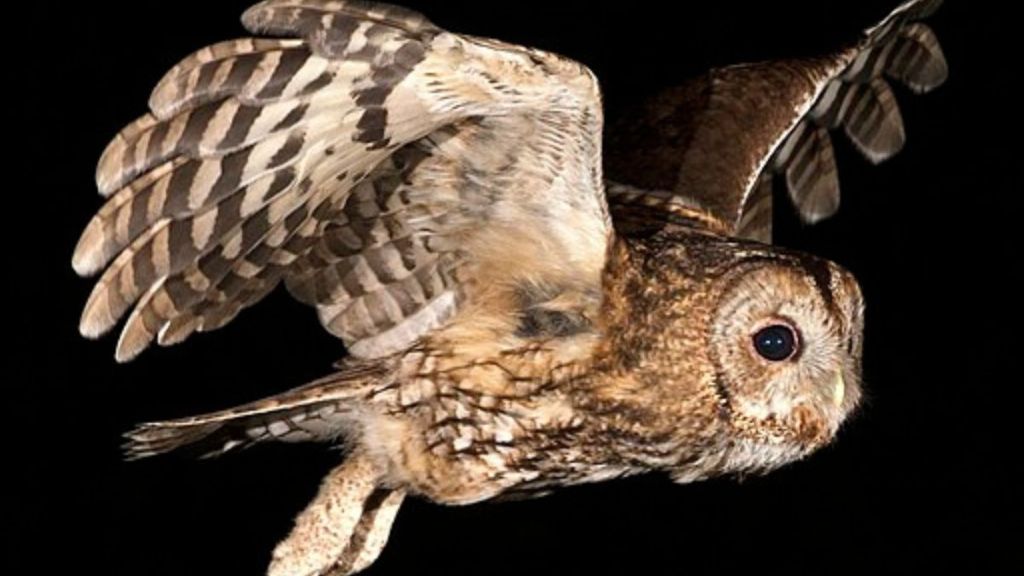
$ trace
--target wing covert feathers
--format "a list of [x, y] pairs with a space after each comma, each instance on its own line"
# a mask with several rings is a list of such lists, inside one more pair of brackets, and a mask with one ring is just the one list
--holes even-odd
[[[449, 318], [466, 290], [455, 272], [467, 259], [467, 241], [492, 216], [534, 227], [546, 235], [556, 219], [577, 218], [586, 249], [603, 257], [609, 222], [601, 188], [599, 135], [602, 121], [596, 82], [583, 66], [546, 53], [445, 33], [411, 10], [357, 1], [270, 0], [251, 7], [242, 18], [247, 30], [284, 38], [242, 38], [200, 49], [169, 70], [150, 95], [149, 112], [122, 130], [103, 152], [96, 173], [97, 188], [108, 200], [88, 224], [74, 253], [73, 266], [80, 275], [102, 274], [83, 311], [80, 332], [94, 338], [110, 330], [128, 314], [115, 357], [124, 362], [154, 342], [173, 345], [195, 332], [219, 328], [286, 279], [294, 294], [318, 307], [322, 323], [358, 354], [382, 356], [410, 343]], [[463, 179], [491, 173], [491, 169], [508, 169], [520, 188], [497, 193], [497, 186], [468, 186]], [[540, 209], [551, 221], [526, 218], [546, 194], [550, 201]], [[585, 265], [598, 268], [604, 263], [589, 254]], [[566, 250], [580, 243], [563, 238]], [[529, 165], [542, 167], [534, 173], [523, 174]]]
[[899, 152], [905, 141], [903, 122], [888, 79], [894, 79], [917, 93], [925, 93], [942, 84], [947, 77], [947, 64], [933, 32], [919, 20], [933, 13], [942, 3], [938, 0], [911, 0], [898, 7], [877, 25], [865, 31], [861, 40], [851, 48], [823, 58], [740, 65], [711, 71], [708, 75], [653, 97], [641, 111], [623, 119], [612, 132], [609, 160], [610, 178], [650, 189], [663, 189], [694, 198], [731, 227], [735, 236], [763, 240], [771, 238], [770, 191], [772, 176], [780, 175], [801, 218], [811, 224], [833, 215], [840, 205], [839, 184], [829, 131], [841, 128], [858, 151], [874, 164]]

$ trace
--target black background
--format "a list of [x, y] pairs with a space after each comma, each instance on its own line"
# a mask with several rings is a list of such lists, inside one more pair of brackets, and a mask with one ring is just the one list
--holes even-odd
[[[868, 302], [865, 371], [868, 402], [831, 448], [766, 477], [678, 486], [657, 475], [565, 490], [542, 500], [448, 508], [413, 500], [404, 505], [386, 550], [368, 574], [595, 573], [679, 574], [757, 569], [818, 572], [853, 566], [887, 568], [968, 567], [973, 573], [997, 566], [1016, 527], [1000, 527], [1010, 483], [1009, 464], [1021, 451], [1003, 452], [999, 443], [1014, 425], [999, 412], [1021, 376], [1006, 369], [1016, 351], [1011, 320], [1019, 318], [1010, 276], [1019, 261], [1012, 219], [1021, 187], [1009, 185], [1020, 136], [1008, 125], [1017, 112], [1010, 86], [1013, 69], [999, 65], [1001, 25], [975, 3], [951, 2], [931, 19], [950, 64], [949, 83], [926, 97], [897, 88], [909, 139], [902, 154], [873, 168], [837, 135], [837, 159], [844, 195], [840, 216], [814, 228], [801, 227], [787, 209], [779, 211], [777, 241], [836, 260], [859, 276]], [[106, 574], [258, 574], [339, 453], [318, 445], [267, 446], [208, 462], [170, 456], [134, 463], [120, 462], [119, 434], [138, 421], [182, 416], [226, 407], [289, 388], [328, 372], [342, 347], [317, 326], [314, 313], [279, 291], [221, 331], [195, 337], [182, 347], [151, 350], [129, 365], [113, 363], [114, 336], [90, 343], [76, 335], [78, 316], [93, 282], [74, 277], [69, 260], [78, 235], [100, 203], [92, 180], [95, 160], [117, 130], [143, 112], [148, 92], [168, 67], [201, 45], [243, 34], [237, 19], [246, 1], [137, 2], [130, 8], [82, 3], [73, 8], [35, 7], [26, 41], [16, 41], [30, 66], [13, 91], [28, 107], [28, 175], [8, 184], [7, 195], [31, 199], [31, 209], [6, 215], [18, 241], [16, 332], [34, 335], [14, 350], [14, 412], [25, 419], [8, 438], [8, 448], [28, 457], [9, 472], [32, 489], [13, 494], [10, 504], [28, 523], [14, 524], [16, 559], [30, 560], [35, 573], [50, 573], [63, 564]], [[408, 2], [445, 28], [559, 51], [589, 64], [602, 80], [610, 113], [644, 94], [715, 66], [745, 61], [812, 55], [832, 50], [883, 15], [894, 2], [796, 2], [755, 4], [720, 0], [698, 7], [636, 1], [602, 9], [583, 2]]]

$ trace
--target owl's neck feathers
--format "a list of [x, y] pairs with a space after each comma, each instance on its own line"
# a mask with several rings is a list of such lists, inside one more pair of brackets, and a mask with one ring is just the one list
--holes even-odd
[[688, 247], [710, 243], [706, 234], [676, 230], [641, 239], [618, 240], [611, 246], [604, 277], [604, 301], [598, 329], [604, 334], [586, 390], [578, 395], [577, 404], [614, 444], [618, 456], [639, 465], [675, 469], [681, 463], [699, 461], [716, 450], [724, 440], [727, 423], [721, 412], [722, 400], [706, 350], [706, 336], [700, 327], [706, 325], [711, 309], [708, 295], [700, 287], [717, 268], [692, 259]]

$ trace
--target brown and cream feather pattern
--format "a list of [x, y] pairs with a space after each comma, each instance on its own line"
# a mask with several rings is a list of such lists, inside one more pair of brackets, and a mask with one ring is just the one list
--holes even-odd
[[273, 397], [209, 414], [143, 424], [128, 433], [127, 457], [140, 459], [190, 445], [211, 456], [267, 441], [319, 441], [345, 444], [346, 459], [326, 476], [317, 495], [273, 553], [270, 576], [348, 575], [366, 567], [380, 554], [397, 511], [407, 493], [449, 505], [544, 493], [556, 487], [657, 470], [682, 483], [721, 474], [763, 472], [803, 457], [830, 441], [859, 401], [863, 300], [854, 277], [835, 264], [746, 239], [769, 239], [772, 176], [784, 175], [793, 201], [808, 222], [830, 215], [839, 205], [830, 130], [841, 127], [872, 162], [884, 159], [902, 147], [904, 130], [885, 75], [925, 92], [945, 79], [945, 63], [932, 33], [917, 21], [938, 5], [931, 0], [902, 4], [852, 48], [822, 58], [731, 67], [657, 96], [611, 135], [613, 181], [606, 185], [602, 169], [603, 115], [597, 81], [586, 66], [547, 52], [446, 32], [406, 9], [352, 0], [267, 0], [246, 11], [242, 23], [255, 36], [204, 47], [170, 70], [152, 93], [148, 113], [117, 134], [100, 159], [95, 181], [106, 202], [88, 225], [73, 255], [75, 271], [101, 275], [80, 319], [81, 333], [95, 338], [127, 316], [115, 358], [128, 361], [155, 341], [164, 346], [224, 325], [280, 284], [317, 311], [320, 323], [350, 351], [331, 376]]
[[[833, 215], [839, 207], [839, 186], [830, 131], [841, 127], [858, 150], [874, 164], [898, 152], [906, 140], [902, 120], [887, 78], [895, 79], [919, 94], [927, 92], [944, 83], [947, 73], [946, 61], [933, 31], [919, 20], [936, 11], [941, 0], [913, 0], [902, 4], [852, 46], [825, 57], [739, 65], [714, 70], [685, 84], [665, 90], [616, 121], [609, 133], [608, 170], [612, 180], [646, 189], [670, 191], [695, 201], [728, 225], [736, 236], [771, 242], [772, 178], [780, 174], [802, 220], [812, 223]], [[618, 195], [609, 194], [614, 213], [620, 212]]]
[[[361, 356], [384, 355], [402, 348], [450, 318], [472, 283], [459, 280], [459, 268], [479, 264], [493, 226], [519, 226], [536, 231], [537, 241], [559, 247], [546, 253], [560, 264], [586, 267], [592, 280], [599, 274], [609, 232], [600, 171], [601, 113], [595, 80], [582, 66], [546, 54], [442, 32], [421, 17], [402, 9], [357, 3], [283, 1], [258, 4], [242, 18], [248, 30], [301, 37], [297, 39], [242, 39], [202, 49], [170, 70], [151, 95], [150, 112], [124, 129], [105, 150], [97, 171], [97, 185], [108, 201], [85, 230], [74, 256], [74, 268], [84, 275], [104, 271], [82, 314], [81, 333], [100, 336], [131, 310], [116, 355], [126, 361], [156, 340], [163, 345], [179, 342], [193, 332], [219, 328], [286, 278], [293, 293], [318, 307], [323, 324]], [[581, 224], [567, 235], [560, 224], [568, 220]]]

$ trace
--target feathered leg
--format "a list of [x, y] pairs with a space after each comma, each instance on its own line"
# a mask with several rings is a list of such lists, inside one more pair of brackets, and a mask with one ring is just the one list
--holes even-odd
[[345, 576], [363, 570], [377, 558], [385, 544], [396, 514], [405, 496], [405, 490], [380, 487], [380, 474], [368, 456], [358, 450], [349, 456], [345, 462], [330, 472], [324, 480], [316, 497], [296, 519], [294, 527], [288, 537], [279, 544], [274, 551], [267, 576]]

